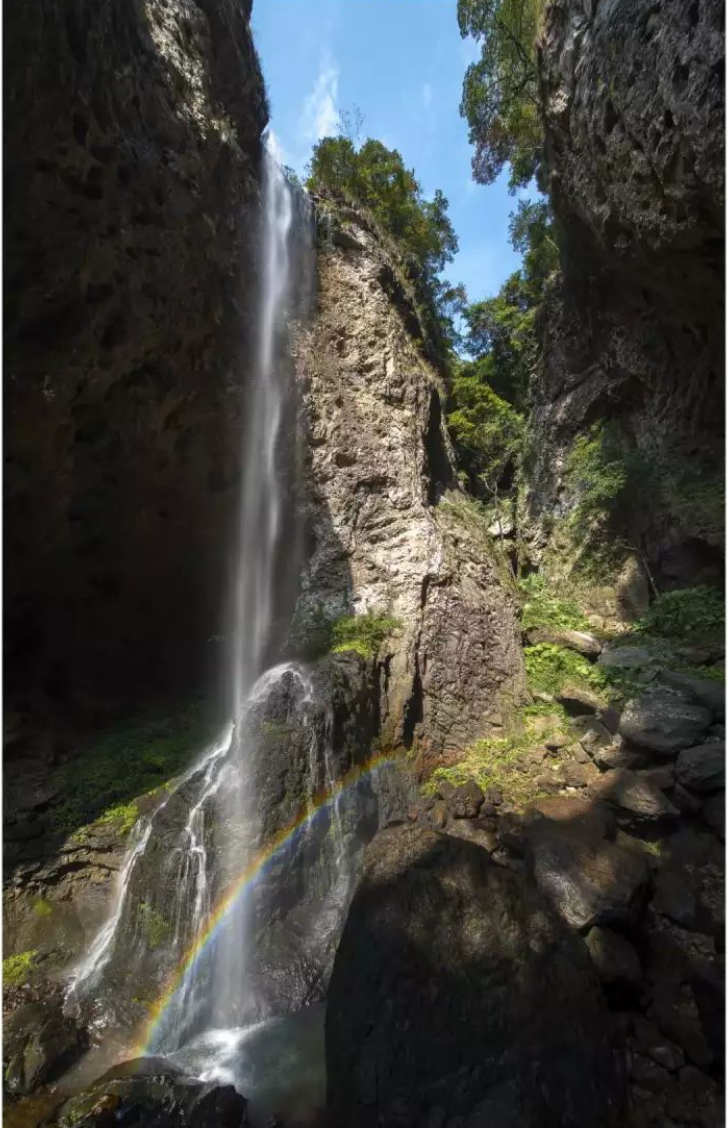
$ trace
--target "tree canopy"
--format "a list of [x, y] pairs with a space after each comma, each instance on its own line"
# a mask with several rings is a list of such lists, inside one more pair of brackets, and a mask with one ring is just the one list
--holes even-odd
[[458, 0], [457, 14], [461, 36], [473, 36], [481, 46], [481, 58], [469, 66], [464, 79], [460, 113], [468, 121], [470, 142], [476, 147], [472, 163], [474, 178], [481, 184], [491, 184], [506, 164], [510, 164], [510, 187], [514, 189], [538, 178], [541, 164], [542, 136], [538, 107], [538, 84], [535, 41], [544, 0]]
[[450, 285], [440, 278], [440, 273], [458, 251], [458, 241], [447, 211], [449, 202], [438, 189], [431, 201], [425, 198], [413, 170], [407, 169], [399, 152], [388, 148], [377, 140], [367, 139], [358, 149], [351, 136], [341, 136], [323, 138], [314, 148], [308, 172], [307, 187], [312, 190], [328, 189], [335, 194], [365, 206], [379, 225], [397, 244], [405, 270], [417, 289], [419, 298], [432, 312], [434, 321], [429, 328], [451, 344], [454, 336], [454, 317], [465, 300], [462, 287]]

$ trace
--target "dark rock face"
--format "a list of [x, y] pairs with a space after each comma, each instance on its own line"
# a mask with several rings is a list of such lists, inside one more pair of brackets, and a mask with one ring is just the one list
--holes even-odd
[[64, 1015], [62, 993], [56, 993], [45, 999], [20, 1006], [3, 1025], [3, 1066], [4, 1088], [11, 1096], [20, 1096], [33, 1092], [40, 1086], [55, 1079], [69, 1067], [87, 1048], [88, 1040], [86, 1033], [74, 1020]]
[[681, 749], [699, 740], [707, 731], [711, 723], [711, 712], [704, 707], [692, 704], [674, 695], [653, 694], [628, 702], [621, 715], [619, 731], [627, 740], [659, 756], [672, 757]]
[[630, 532], [639, 539], [663, 588], [721, 579], [724, 537], [719, 485], [722, 478], [722, 355], [724, 139], [723, 130], [723, 5], [706, 0], [670, 0], [657, 6], [649, 0], [555, 0], [545, 13], [539, 60], [551, 192], [562, 244], [563, 279], [553, 287], [542, 321], [543, 366], [535, 384], [536, 463], [530, 500], [532, 518], [562, 513], [567, 506], [562, 473], [574, 437], [602, 418], [609, 419], [625, 450], [641, 458], [655, 476]]
[[62, 1106], [57, 1118], [58, 1128], [111, 1128], [116, 1124], [133, 1124], [141, 1128], [246, 1128], [250, 1123], [247, 1112], [247, 1101], [231, 1086], [215, 1087], [191, 1081], [181, 1074], [173, 1071], [168, 1062], [143, 1059], [127, 1063], [111, 1071], [78, 1097], [72, 1098]]
[[492, 863], [482, 848], [415, 826], [407, 825], [382, 831], [368, 848], [363, 879], [354, 899], [334, 966], [325, 1025], [330, 1114], [333, 1124], [353, 1128], [402, 1126], [498, 1124], [499, 1128], [563, 1126], [607, 1128], [623, 1099], [621, 1073], [610, 1043], [609, 1024], [584, 944], [563, 927], [524, 879]]
[[260, 135], [268, 113], [248, 22], [250, 2], [176, 0], [175, 4], [102, 1], [12, 1], [5, 6], [5, 278], [5, 513], [9, 531], [5, 555], [6, 680], [12, 696], [27, 704], [49, 699], [69, 710], [113, 689], [115, 706], [174, 685], [179, 690], [198, 684], [227, 584], [226, 546], [234, 523], [240, 452], [241, 357], [249, 346], [253, 310], [249, 283], [256, 243]]

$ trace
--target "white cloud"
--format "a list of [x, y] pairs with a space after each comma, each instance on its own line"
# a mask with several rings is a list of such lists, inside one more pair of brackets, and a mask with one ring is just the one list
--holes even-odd
[[339, 121], [339, 114], [336, 106], [339, 72], [338, 67], [325, 55], [321, 61], [320, 69], [312, 90], [305, 100], [301, 117], [301, 131], [307, 139], [314, 142], [335, 132]]
[[422, 95], [425, 106], [429, 106], [431, 104], [433, 95], [432, 87], [430, 83], [426, 83], [423, 88]]

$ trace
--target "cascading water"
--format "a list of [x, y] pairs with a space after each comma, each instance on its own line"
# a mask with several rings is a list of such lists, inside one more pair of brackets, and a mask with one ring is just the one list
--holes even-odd
[[[297, 416], [291, 358], [290, 325], [308, 312], [313, 271], [313, 217], [307, 198], [284, 178], [270, 150], [265, 155], [259, 327], [256, 354], [246, 389], [242, 488], [230, 651], [226, 679], [230, 721], [216, 743], [170, 788], [163, 801], [137, 824], [119, 879], [111, 914], [69, 982], [68, 1005], [88, 1009], [97, 1025], [139, 1022], [133, 1008], [156, 1002], [155, 1020], [144, 1038], [144, 1051], [165, 1055], [197, 1076], [233, 1081], [248, 1097], [259, 1083], [259, 1069], [250, 1069], [254, 1045], [264, 1045], [263, 1056], [282, 1054], [282, 1019], [321, 997], [350, 895], [354, 853], [376, 827], [378, 807], [369, 778], [358, 792], [337, 789], [335, 780], [353, 765], [342, 763], [329, 684], [312, 668], [288, 661], [265, 668], [281, 649], [295, 599], [300, 563], [301, 525], [295, 500]], [[309, 1047], [317, 1041], [301, 1018], [304, 1039]], [[131, 1006], [127, 983], [133, 982], [138, 993]]]
[[[314, 813], [314, 796], [334, 782], [331, 709], [318, 695], [313, 681], [303, 666], [287, 663], [264, 669], [280, 645], [281, 609], [290, 608], [299, 564], [300, 529], [290, 497], [295, 471], [295, 403], [290, 361], [289, 322], [305, 314], [313, 272], [312, 215], [307, 199], [284, 178], [271, 151], [265, 152], [259, 329], [255, 360], [246, 391], [242, 486], [231, 648], [227, 676], [231, 724], [153, 811], [138, 822], [118, 881], [112, 912], [69, 982], [68, 1005], [91, 1007], [98, 1025], [119, 1019], [121, 988], [131, 977], [142, 995], [152, 998], [190, 951], [201, 950], [166, 1004], [149, 1045], [155, 1053], [178, 1054], [193, 1071], [210, 1074], [210, 1060], [224, 1062], [246, 1027], [278, 1009], [268, 998], [268, 980], [278, 985], [300, 961], [276, 932], [276, 900], [287, 881], [306, 905], [295, 927], [323, 948], [347, 899], [349, 882], [341, 799], [335, 798], [326, 820], [314, 822], [293, 839], [292, 852], [226, 910], [223, 922], [208, 936], [216, 905], [275, 828], [268, 814], [281, 797], [261, 796], [271, 785], [269, 733], [296, 734], [291, 759], [302, 748], [305, 789], [296, 799]], [[316, 874], [310, 892], [300, 890], [308, 868]], [[270, 935], [284, 954], [271, 953]]]

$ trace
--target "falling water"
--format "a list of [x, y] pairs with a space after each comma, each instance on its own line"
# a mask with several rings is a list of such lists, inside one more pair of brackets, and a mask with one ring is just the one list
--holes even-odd
[[[226, 678], [230, 721], [216, 741], [170, 789], [163, 801], [137, 824], [119, 877], [111, 913], [69, 982], [69, 1004], [89, 1008], [96, 1024], [134, 1021], [134, 1011], [124, 1010], [131, 981], [140, 995], [154, 1001], [188, 951], [202, 952], [166, 1003], [150, 1047], [199, 1076], [234, 1081], [247, 1093], [256, 1084], [250, 1062], [255, 1044], [267, 1055], [283, 1053], [280, 1017], [321, 996], [316, 977], [330, 962], [351, 891], [351, 828], [360, 825], [364, 807], [371, 817], [371, 800], [337, 794], [319, 819], [314, 797], [331, 786], [336, 777], [333, 710], [325, 689], [318, 691], [314, 673], [301, 664], [277, 661], [296, 595], [302, 538], [295, 500], [297, 418], [291, 360], [290, 326], [307, 314], [313, 270], [312, 214], [306, 196], [287, 182], [270, 150], [265, 155], [258, 332], [254, 360], [246, 382], [242, 482], [231, 637]], [[210, 923], [225, 893], [278, 828], [298, 809], [285, 803], [308, 805], [313, 816], [291, 849], [248, 894], [235, 902], [210, 940]], [[290, 764], [295, 761], [296, 794], [274, 793]], [[265, 737], [272, 730], [282, 733], [277, 762]], [[306, 1042], [313, 1045], [306, 1023], [302, 1025]], [[289, 749], [284, 734], [297, 734]], [[288, 908], [280, 913], [281, 889]]]

